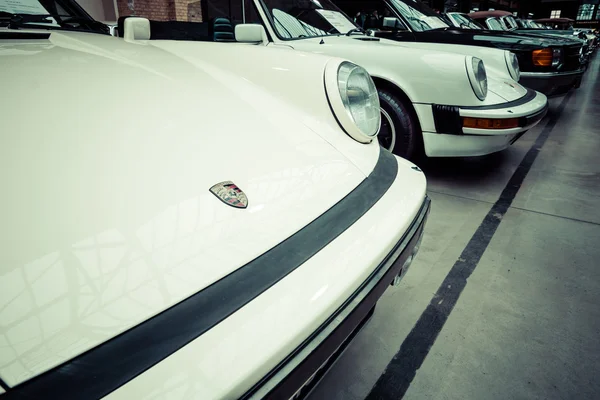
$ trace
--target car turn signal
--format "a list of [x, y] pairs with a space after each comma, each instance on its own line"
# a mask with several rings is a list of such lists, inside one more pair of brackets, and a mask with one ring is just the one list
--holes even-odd
[[545, 48], [547, 49], [534, 50], [532, 54], [532, 58], [534, 66], [543, 66], [545, 67], [552, 66], [553, 60], [553, 50], [549, 48]]
[[489, 129], [508, 129], [515, 128], [519, 127], [519, 118], [503, 119], [495, 119], [473, 118], [467, 117], [463, 119], [463, 128]]

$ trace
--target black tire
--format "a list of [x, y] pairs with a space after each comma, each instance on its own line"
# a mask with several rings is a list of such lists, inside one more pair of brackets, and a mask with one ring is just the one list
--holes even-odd
[[380, 103], [382, 112], [381, 119], [381, 128], [378, 136], [380, 145], [398, 156], [408, 159], [414, 159], [422, 154], [422, 139], [420, 129], [415, 117], [409, 104], [408, 105], [396, 95], [384, 89], [378, 90]]

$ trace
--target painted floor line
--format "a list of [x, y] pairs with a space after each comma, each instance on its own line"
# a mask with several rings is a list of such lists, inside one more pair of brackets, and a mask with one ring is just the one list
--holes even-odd
[[403, 397], [440, 333], [466, 285], [469, 277], [475, 269], [488, 246], [505, 214], [512, 203], [530, 169], [550, 134], [554, 128], [565, 106], [574, 91], [570, 91], [561, 102], [555, 113], [551, 114], [549, 119], [539, 136], [526, 154], [506, 185], [498, 199], [484, 218], [458, 259], [449, 272], [419, 319], [368, 395], [366, 400], [397, 400]]

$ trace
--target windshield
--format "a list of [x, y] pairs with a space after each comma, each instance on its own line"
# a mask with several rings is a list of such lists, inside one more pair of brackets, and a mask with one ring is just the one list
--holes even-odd
[[340, 10], [332, 3], [328, 0], [264, 0], [263, 3], [267, 13], [270, 17], [277, 35], [282, 39], [293, 39], [345, 34], [354, 30], [358, 30], [357, 26]]
[[7, 26], [12, 28], [23, 27], [30, 29], [54, 29], [77, 30], [92, 31], [100, 33], [108, 33], [108, 28], [103, 24], [93, 20], [80, 6], [73, 1], [65, 0], [0, 0], [0, 26]]
[[391, 0], [391, 2], [394, 7], [407, 21], [413, 31], [421, 32], [430, 30], [447, 28], [450, 26], [443, 20], [431, 9], [419, 2], [415, 1], [411, 2], [410, 4], [401, 0]]
[[500, 31], [505, 30], [502, 25], [497, 19], [493, 18], [490, 18], [486, 20], [487, 26], [488, 24], [489, 29], [494, 30], [498, 30]]
[[506, 25], [509, 30], [513, 30], [518, 28], [518, 25], [514, 17], [510, 16], [505, 16], [504, 19]]
[[535, 22], [531, 20], [520, 20], [521, 23], [524, 27], [529, 28], [537, 29], [541, 26]]
[[462, 14], [452, 13], [450, 16], [455, 20], [460, 28], [465, 29], [473, 29], [480, 30], [484, 28], [478, 23], [474, 20], [467, 16]]

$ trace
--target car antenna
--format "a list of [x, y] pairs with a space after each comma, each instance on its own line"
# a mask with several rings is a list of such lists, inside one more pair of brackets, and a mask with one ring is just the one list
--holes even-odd
[[322, 37], [321, 40], [319, 44], [325, 44], [324, 40]]

